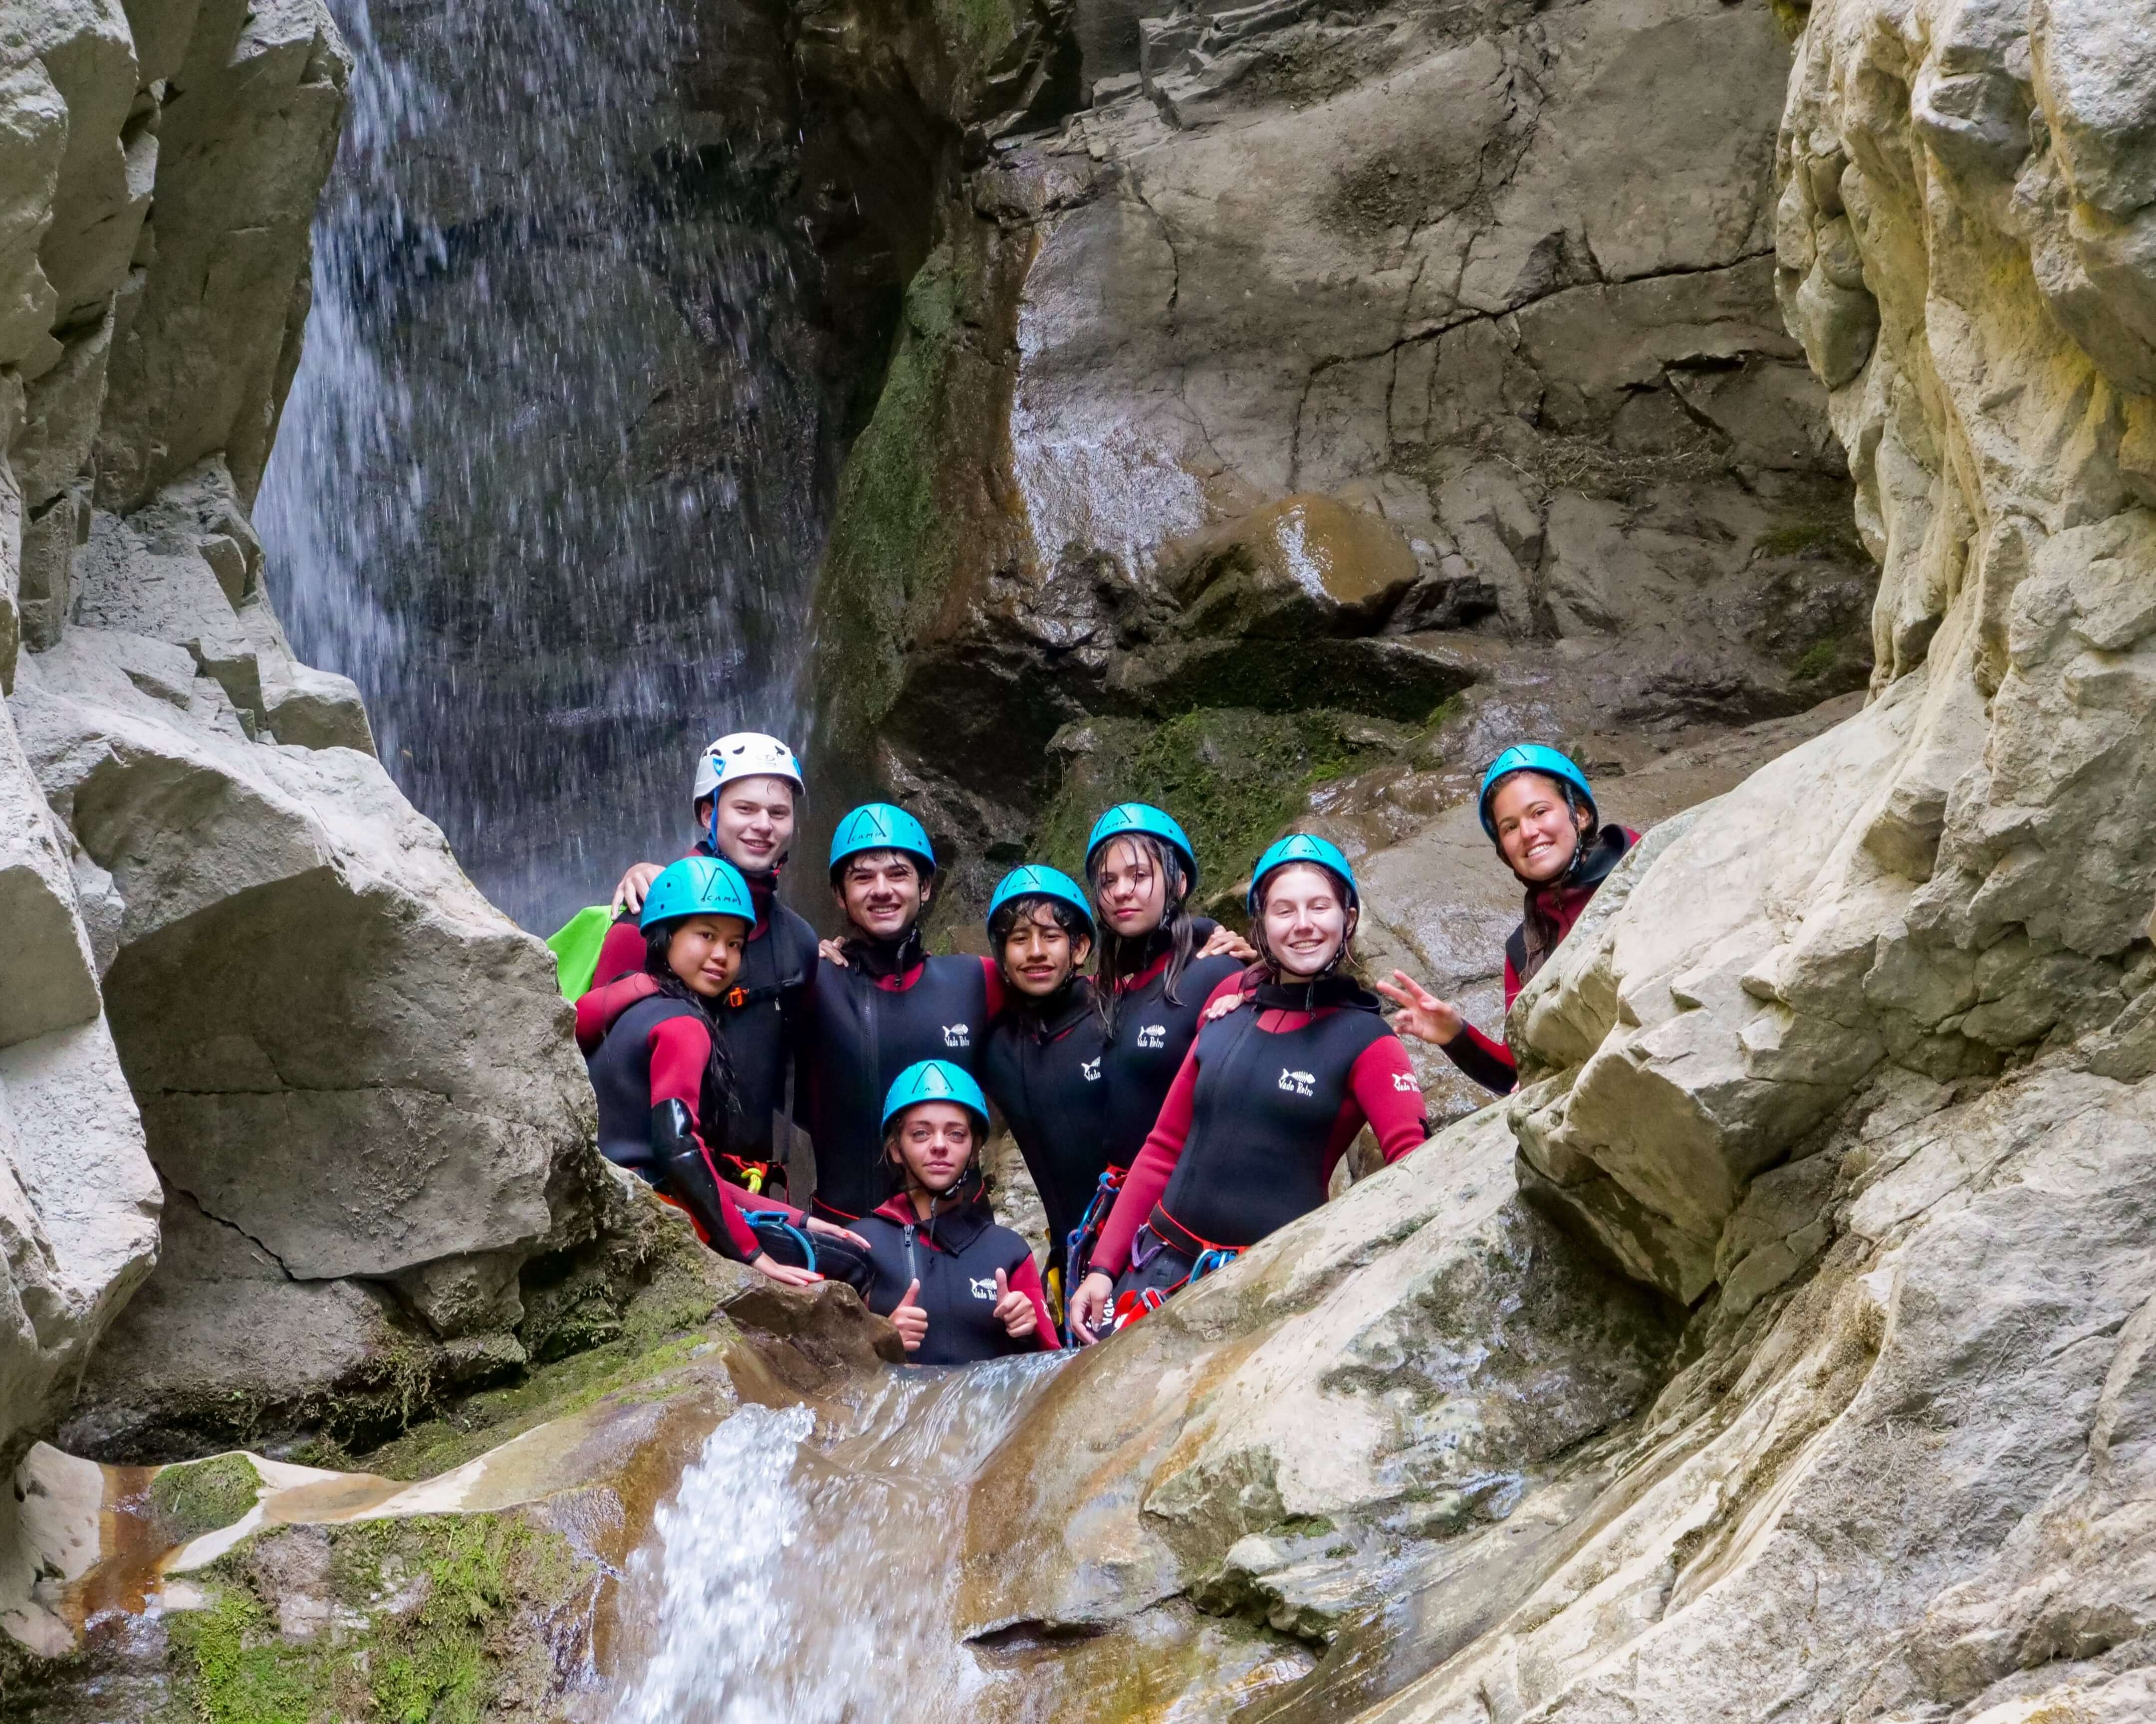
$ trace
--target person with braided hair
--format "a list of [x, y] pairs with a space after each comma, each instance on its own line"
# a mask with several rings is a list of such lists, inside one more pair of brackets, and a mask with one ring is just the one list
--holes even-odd
[[[1506, 942], [1503, 980], [1507, 1009], [1571, 930], [1600, 885], [1639, 837], [1627, 828], [1601, 824], [1590, 784], [1581, 768], [1562, 752], [1539, 744], [1510, 747], [1496, 758], [1484, 775], [1478, 799], [1481, 824], [1502, 859], [1522, 883], [1525, 899], [1522, 921]], [[1400, 1008], [1392, 1021], [1394, 1029], [1437, 1046], [1467, 1077], [1498, 1095], [1509, 1093], [1517, 1084], [1515, 1060], [1507, 1044], [1476, 1029], [1455, 1004], [1436, 997], [1401, 970], [1375, 989]]]

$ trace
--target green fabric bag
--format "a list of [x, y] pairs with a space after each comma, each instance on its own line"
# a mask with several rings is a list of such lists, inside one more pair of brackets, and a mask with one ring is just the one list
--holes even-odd
[[558, 984], [564, 998], [574, 1002], [590, 987], [605, 936], [614, 921], [613, 911], [608, 906], [590, 906], [581, 910], [546, 942], [557, 957]]

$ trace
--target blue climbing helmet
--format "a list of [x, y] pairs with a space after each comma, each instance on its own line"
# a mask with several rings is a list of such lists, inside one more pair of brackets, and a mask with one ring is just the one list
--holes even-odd
[[1253, 870], [1247, 902], [1249, 912], [1254, 918], [1260, 914], [1263, 886], [1269, 876], [1284, 866], [1298, 863], [1318, 865], [1337, 877], [1342, 885], [1349, 909], [1359, 908], [1358, 890], [1353, 870], [1344, 854], [1329, 840], [1308, 834], [1293, 834], [1276, 842], [1260, 856]]
[[1199, 876], [1194, 849], [1185, 831], [1173, 818], [1154, 806], [1131, 801], [1109, 808], [1096, 822], [1087, 840], [1085, 862], [1089, 871], [1092, 859], [1102, 845], [1114, 838], [1140, 834], [1155, 838], [1176, 851], [1186, 873], [1186, 890], [1194, 889]]
[[1503, 780], [1517, 772], [1527, 770], [1547, 776], [1575, 789], [1590, 813], [1599, 820], [1594, 798], [1587, 777], [1575, 762], [1558, 750], [1541, 744], [1522, 744], [1507, 747], [1491, 763], [1482, 779], [1478, 801], [1481, 824], [1494, 844], [1498, 838], [1490, 805], [1494, 793]]
[[892, 1083], [886, 1096], [881, 1124], [887, 1131], [893, 1119], [909, 1107], [925, 1102], [947, 1101], [966, 1109], [975, 1116], [978, 1130], [984, 1138], [988, 1129], [988, 1108], [985, 1097], [975, 1080], [960, 1067], [948, 1061], [931, 1059], [906, 1067]]
[[732, 863], [700, 855], [679, 860], [667, 866], [654, 881], [645, 896], [639, 918], [639, 927], [647, 931], [657, 924], [696, 915], [732, 916], [753, 925], [757, 914], [744, 879]]
[[992, 928], [997, 913], [1009, 902], [1024, 897], [1040, 897], [1056, 900], [1073, 909], [1084, 921], [1089, 937], [1096, 933], [1091, 907], [1085, 893], [1070, 877], [1056, 869], [1041, 865], [1024, 865], [1006, 875], [995, 889], [988, 908], [987, 921]]
[[937, 872], [937, 862], [927, 834], [920, 823], [904, 810], [889, 803], [874, 803], [855, 808], [839, 823], [830, 845], [829, 866], [834, 880], [842, 865], [853, 856], [865, 852], [889, 849], [902, 852], [921, 861], [925, 876]]

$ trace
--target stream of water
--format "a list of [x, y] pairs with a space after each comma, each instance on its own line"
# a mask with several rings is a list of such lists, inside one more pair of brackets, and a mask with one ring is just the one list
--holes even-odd
[[446, 834], [474, 880], [516, 918], [543, 931], [605, 890], [626, 861], [680, 854], [694, 747], [739, 725], [798, 731], [808, 593], [836, 459], [814, 320], [816, 256], [780, 205], [797, 142], [786, 115], [738, 94], [767, 27], [728, 0], [611, 5], [599, 0], [331, 0], [357, 61], [340, 153], [316, 222], [312, 316], [257, 510], [274, 598], [302, 657], [357, 680], [392, 776]]
[[973, 1476], [1063, 1362], [1053, 1355], [950, 1371], [895, 1371], [856, 1383], [845, 1399], [810, 1408], [745, 1406], [716, 1428], [627, 1570], [620, 1603], [624, 1666], [641, 1672], [606, 1715], [611, 1724], [847, 1724], [962, 1711], [993, 1680], [963, 1641], [957, 1580], [965, 1542], [966, 1491]]

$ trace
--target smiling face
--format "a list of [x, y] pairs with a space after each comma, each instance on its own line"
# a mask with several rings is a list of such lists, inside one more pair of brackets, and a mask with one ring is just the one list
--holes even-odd
[[1168, 883], [1163, 868], [1147, 848], [1125, 837], [1109, 840], [1095, 856], [1091, 870], [1096, 906], [1105, 928], [1121, 938], [1141, 938], [1159, 927], [1167, 915]]
[[1029, 998], [1044, 998], [1060, 991], [1086, 960], [1091, 942], [1082, 932], [1073, 935], [1057, 922], [1050, 904], [1036, 901], [1013, 924], [998, 954], [1004, 975], [1013, 988]]
[[700, 997], [716, 999], [730, 988], [739, 969], [750, 925], [737, 917], [701, 915], [686, 917], [673, 930], [668, 947], [666, 963], [675, 977]]
[[[721, 855], [746, 872], [765, 872], [775, 868], [788, 849], [795, 827], [794, 785], [783, 777], [765, 775], [732, 781], [720, 787], [716, 799], [716, 847]], [[698, 822], [709, 833], [712, 825], [711, 801], [707, 798], [698, 803]]]
[[902, 853], [893, 851], [864, 852], [845, 860], [836, 889], [840, 906], [855, 929], [869, 937], [881, 940], [896, 939], [918, 918], [933, 889], [923, 880], [916, 861]]
[[1594, 824], [1592, 810], [1582, 808], [1576, 817], [1555, 780], [1536, 772], [1517, 772], [1502, 781], [1491, 798], [1490, 810], [1500, 851], [1517, 876], [1538, 885], [1556, 880], [1568, 869], [1578, 846]]
[[1348, 907], [1337, 882], [1327, 870], [1305, 863], [1279, 868], [1265, 882], [1261, 917], [1265, 948], [1278, 966], [1284, 979], [1308, 980], [1323, 973], [1351, 937], [1356, 914]]
[[906, 1172], [911, 1184], [937, 1197], [948, 1192], [963, 1177], [976, 1146], [976, 1130], [971, 1114], [955, 1103], [935, 1101], [917, 1103], [901, 1114], [887, 1142], [887, 1152]]

